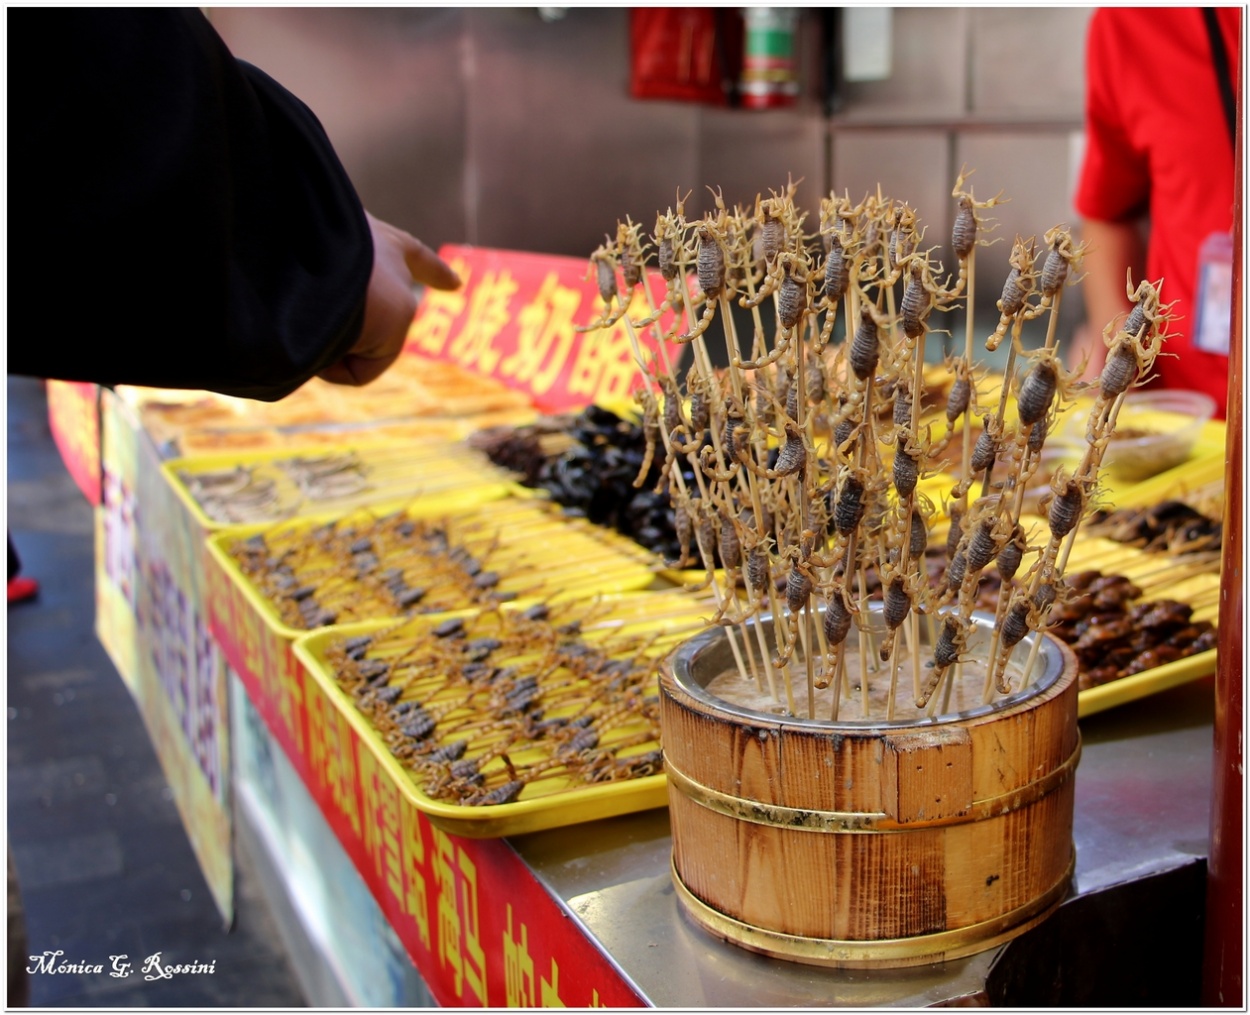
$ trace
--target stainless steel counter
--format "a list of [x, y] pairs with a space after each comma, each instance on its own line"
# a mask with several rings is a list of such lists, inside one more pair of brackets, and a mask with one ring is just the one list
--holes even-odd
[[[1056, 977], [1070, 954], [1104, 954], [1094, 983], [1057, 985], [1047, 1003], [1076, 1003], [1089, 994], [1116, 998], [1120, 979], [1141, 979], [1143, 957], [1112, 946], [1133, 939], [1137, 915], [1164, 899], [1172, 911], [1169, 925], [1183, 937], [1196, 922], [1197, 950], [1190, 934], [1181, 969], [1173, 948], [1167, 997], [1186, 996], [1193, 978], [1188, 968], [1201, 946], [1202, 869], [1207, 852], [1212, 759], [1213, 685], [1208, 678], [1081, 720], [1083, 751], [1077, 774], [1074, 831], [1077, 857], [1073, 886], [1061, 909], [1042, 926], [1003, 946], [962, 960], [908, 970], [825, 970], [759, 956], [711, 937], [680, 914], [669, 875], [671, 840], [667, 812], [661, 810], [516, 838], [512, 844], [542, 882], [594, 936], [623, 973], [652, 1004], [660, 1007], [915, 1006], [1003, 1003], [1025, 1004], [1038, 998], [1003, 997], [1004, 983], [1028, 984], [1030, 978], [1003, 972], [1013, 962], [1036, 966], [1042, 949]], [[1058, 945], [1047, 924], [1063, 924], [1065, 941]]]

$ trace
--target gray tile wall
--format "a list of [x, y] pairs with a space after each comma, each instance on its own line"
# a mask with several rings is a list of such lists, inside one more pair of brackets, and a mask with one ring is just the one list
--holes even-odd
[[232, 49], [282, 80], [319, 114], [370, 210], [407, 228], [433, 245], [458, 242], [586, 256], [626, 214], [650, 229], [657, 213], [673, 205], [677, 191], [692, 192], [686, 212], [697, 217], [712, 206], [706, 185], [721, 187], [727, 204], [744, 203], [801, 177], [798, 198], [815, 224], [820, 198], [834, 188], [857, 199], [880, 184], [884, 194], [912, 203], [947, 261], [952, 181], [962, 165], [976, 170], [970, 181], [979, 198], [1001, 191], [1012, 200], [992, 212], [1005, 243], [990, 248], [978, 262], [978, 302], [992, 305], [1006, 273], [1006, 255], [1015, 232], [1038, 236], [1055, 224], [1072, 221], [1073, 170], [1081, 136], [1084, 34], [1092, 8], [915, 8], [892, 10], [891, 75], [887, 80], [844, 85], [837, 113], [826, 118], [819, 98], [821, 14], [806, 8], [800, 21], [800, 63], [805, 88], [796, 108], [759, 112], [629, 97], [629, 11], [625, 8], [569, 8], [562, 19], [548, 23], [532, 8], [213, 8], [209, 15]]

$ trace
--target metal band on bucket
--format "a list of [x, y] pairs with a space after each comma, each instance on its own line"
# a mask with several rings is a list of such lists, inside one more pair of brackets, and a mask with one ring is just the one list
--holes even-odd
[[850, 941], [799, 936], [756, 927], [714, 909], [695, 896], [681, 879], [673, 858], [670, 863], [672, 879], [680, 903], [692, 919], [711, 933], [748, 949], [781, 958], [812, 964], [840, 967], [873, 966], [887, 963], [895, 966], [919, 964], [940, 959], [953, 959], [980, 952], [1011, 939], [1041, 922], [1063, 901], [1075, 866], [1074, 849], [1064, 873], [1046, 892], [1014, 910], [980, 923], [913, 937], [864, 941]]
[[795, 830], [838, 833], [875, 833], [912, 831], [917, 829], [969, 823], [997, 817], [1029, 805], [1052, 792], [1072, 777], [1080, 758], [1081, 741], [1078, 729], [1076, 746], [1069, 758], [1042, 777], [1006, 794], [973, 802], [971, 808], [950, 817], [900, 822], [883, 812], [839, 812], [789, 807], [732, 796], [701, 784], [680, 771], [665, 756], [665, 769], [669, 785], [700, 806], [737, 820]]

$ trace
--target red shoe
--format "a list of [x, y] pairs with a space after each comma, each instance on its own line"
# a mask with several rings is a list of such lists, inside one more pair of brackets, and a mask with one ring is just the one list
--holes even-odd
[[28, 577], [18, 576], [8, 580], [8, 604], [18, 603], [32, 599], [38, 594], [39, 585], [36, 580]]

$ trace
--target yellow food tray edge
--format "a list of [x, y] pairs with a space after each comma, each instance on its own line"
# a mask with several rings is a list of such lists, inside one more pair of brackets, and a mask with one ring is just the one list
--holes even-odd
[[[294, 641], [294, 652], [307, 672], [341, 709], [408, 801], [440, 829], [467, 838], [495, 838], [525, 834], [667, 806], [667, 779], [663, 773], [614, 783], [593, 784], [515, 803], [477, 807], [450, 804], [432, 799], [421, 791], [412, 774], [395, 758], [367, 718], [330, 672], [323, 654], [327, 643], [348, 634], [346, 626], [303, 634]], [[602, 602], [637, 602], [642, 597], [655, 596], [655, 592], [642, 591], [599, 597]], [[394, 622], [378, 620], [355, 623], [350, 633], [362, 634], [392, 626]], [[577, 816], [570, 819], [569, 810], [575, 807]], [[504, 608], [520, 608], [520, 604], [506, 604]], [[467, 611], [474, 616], [484, 611]]]
[[[389, 496], [375, 502], [359, 504], [345, 512], [342, 507], [331, 507], [253, 522], [224, 522], [210, 518], [177, 473], [181, 471], [204, 472], [219, 467], [246, 465], [254, 462], [291, 457], [295, 452], [285, 449], [265, 449], [212, 455], [184, 456], [161, 463], [160, 471], [201, 528], [210, 532], [256, 525], [267, 527], [305, 519], [338, 517], [355, 510], [372, 510], [387, 506], [393, 509], [420, 499], [423, 510], [427, 503], [435, 505], [429, 509], [438, 513], [520, 495], [518, 489], [525, 489], [513, 480], [503, 479], [492, 480], [446, 492], [400, 498]], [[317, 450], [327, 454], [340, 453], [356, 449], [353, 445], [323, 446]]]
[[[327, 521], [348, 516], [354, 512], [347, 513], [310, 515], [273, 522], [251, 523], [221, 528], [207, 537], [206, 544], [210, 555], [234, 585], [239, 589], [270, 631], [283, 638], [291, 640], [310, 632], [287, 625], [281, 618], [275, 607], [245, 575], [226, 547], [227, 541], [242, 540], [256, 534], [291, 525], [314, 527]], [[392, 623], [402, 618], [401, 614], [388, 618], [371, 618], [339, 625], [327, 625], [327, 628], [340, 628], [371, 622], [375, 619]], [[436, 515], [445, 513], [446, 507], [435, 504], [430, 509], [430, 513]], [[391, 504], [382, 513], [403, 509], [403, 505]], [[442, 611], [443, 616], [461, 613], [465, 610]], [[381, 507], [376, 505], [366, 509], [356, 509], [370, 512]], [[412, 517], [424, 517], [426, 513], [424, 509]]]
[[1078, 718], [1083, 718], [1208, 676], [1215, 671], [1217, 649], [1210, 650], [1177, 660], [1138, 674], [1120, 678], [1078, 693]]

